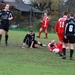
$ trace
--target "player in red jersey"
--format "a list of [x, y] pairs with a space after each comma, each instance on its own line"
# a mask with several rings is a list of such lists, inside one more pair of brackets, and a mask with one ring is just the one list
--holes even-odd
[[44, 16], [42, 21], [42, 25], [41, 26], [37, 37], [40, 38], [40, 36], [42, 32], [43, 29], [45, 31], [45, 35], [46, 37], [44, 38], [48, 38], [48, 31], [47, 30], [49, 22], [49, 17], [48, 19], [47, 13], [44, 13]]
[[48, 49], [52, 52], [54, 52], [54, 49], [59, 49], [59, 52], [62, 52], [62, 44], [60, 43], [56, 43], [55, 40], [53, 40], [49, 42], [48, 45]]
[[[48, 47], [49, 51], [57, 53], [61, 54], [59, 55], [62, 56], [62, 52], [64, 52], [62, 50], [63, 44], [59, 42], [57, 43], [56, 44], [55, 40], [53, 40], [48, 43]], [[69, 47], [66, 47], [66, 49], [69, 49]]]
[[68, 17], [67, 12], [64, 12], [63, 15], [63, 17], [59, 19], [57, 23], [56, 22], [56, 27], [55, 31], [56, 31], [60, 42], [62, 43], [64, 38], [64, 29], [67, 18], [68, 19], [67, 15]]

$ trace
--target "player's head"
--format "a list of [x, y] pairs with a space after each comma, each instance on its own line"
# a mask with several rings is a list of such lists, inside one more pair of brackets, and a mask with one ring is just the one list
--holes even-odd
[[6, 4], [5, 7], [6, 10], [9, 10], [10, 5], [8, 4]]
[[65, 11], [64, 10], [63, 15], [67, 15], [69, 14]]
[[33, 35], [33, 30], [30, 30], [29, 33], [31, 35]]
[[45, 11], [44, 16], [47, 16], [47, 13]]
[[55, 40], [52, 40], [50, 45], [52, 48], [55, 44]]
[[70, 12], [70, 17], [74, 17], [74, 13], [72, 12]]

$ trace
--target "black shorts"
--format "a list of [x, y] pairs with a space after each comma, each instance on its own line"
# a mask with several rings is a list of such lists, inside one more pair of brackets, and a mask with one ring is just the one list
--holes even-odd
[[2, 30], [8, 31], [9, 29], [9, 21], [8, 20], [5, 20], [1, 21], [0, 25], [0, 29], [4, 29]]
[[75, 43], [75, 36], [67, 36], [67, 39], [64, 38], [63, 42], [66, 43]]
[[[39, 43], [37, 42], [39, 41], [34, 40], [33, 46], [31, 47], [35, 48], [35, 44]], [[27, 42], [26, 44], [30, 47], [32, 42]]]

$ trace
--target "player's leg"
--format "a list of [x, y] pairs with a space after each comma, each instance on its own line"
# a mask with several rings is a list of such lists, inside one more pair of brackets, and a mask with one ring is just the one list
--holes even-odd
[[63, 44], [64, 35], [62, 34], [58, 34], [58, 38], [61, 44]]
[[34, 40], [33, 48], [38, 48], [39, 46], [46, 47], [46, 45], [41, 43], [41, 42]]
[[[57, 34], [58, 35], [58, 38], [60, 43], [60, 49], [59, 50], [60, 50], [59, 53], [60, 56], [63, 56], [63, 54], [65, 54], [65, 47], [63, 47], [63, 40], [64, 40], [64, 35], [63, 34]], [[64, 55], [64, 56], [66, 56]]]
[[39, 46], [46, 47], [46, 45], [41, 43], [42, 42], [38, 42], [38, 43], [34, 45], [34, 48], [38, 48]]
[[66, 47], [69, 39], [68, 35], [66, 39], [64, 37], [63, 42], [62, 50], [63, 54], [62, 59], [66, 59]]
[[60, 42], [58, 43], [56, 43], [57, 48], [58, 46], [59, 51], [59, 55], [62, 56], [63, 56], [63, 52], [62, 49], [63, 44]]
[[44, 47], [48, 46], [38, 41], [37, 44], [43, 47]]
[[70, 37], [70, 60], [72, 60], [73, 52], [74, 54], [74, 49], [75, 37]]
[[48, 32], [46, 27], [45, 32], [45, 38], [48, 38]]
[[74, 44], [70, 44], [70, 60], [72, 60], [72, 58], [74, 51]]
[[39, 41], [34, 40], [33, 47], [34, 48], [38, 48], [39, 47], [38, 42]]
[[38, 44], [34, 44], [33, 48], [38, 48], [40, 46]]
[[7, 47], [8, 43], [8, 39], [9, 35], [8, 37], [8, 31], [5, 31], [5, 43]]
[[43, 28], [40, 28], [39, 32], [37, 37], [40, 38]]
[[[59, 53], [61, 57], [62, 55], [63, 57], [63, 53], [64, 51], [65, 52], [63, 48], [61, 48]], [[70, 47], [66, 46], [66, 50], [69, 50], [69, 48]], [[63, 50], [62, 51], [62, 49], [63, 49]], [[66, 53], [64, 53], [64, 54], [65, 54]]]
[[7, 21], [5, 21], [5, 28], [4, 26], [5, 34], [5, 45], [8, 46], [8, 42], [9, 34], [8, 36], [9, 26], [9, 22]]
[[4, 30], [4, 26], [1, 24], [1, 20], [0, 22], [0, 42], [1, 44], [2, 35]]
[[0, 42], [1, 44], [2, 35], [4, 31], [3, 29], [0, 29]]
[[62, 59], [65, 59], [66, 57], [66, 43], [63, 43], [63, 47], [62, 50], [63, 54]]

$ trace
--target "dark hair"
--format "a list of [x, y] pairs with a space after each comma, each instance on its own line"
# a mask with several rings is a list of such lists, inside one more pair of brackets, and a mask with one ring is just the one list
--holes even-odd
[[29, 30], [29, 32], [33, 32], [33, 30]]
[[49, 45], [52, 47], [54, 47], [54, 43], [53, 43]]
[[65, 11], [64, 14], [65, 15], [69, 14]]
[[73, 17], [74, 15], [74, 13], [72, 12], [70, 12], [70, 16]]

